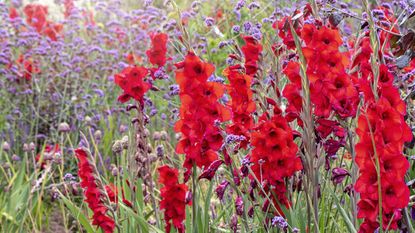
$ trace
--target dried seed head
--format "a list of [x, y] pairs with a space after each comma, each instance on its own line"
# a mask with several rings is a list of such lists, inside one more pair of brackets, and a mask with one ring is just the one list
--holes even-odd
[[151, 154], [150, 153], [149, 158], [150, 163], [152, 163], [156, 161], [158, 159], [156, 155], [155, 154]]
[[120, 125], [119, 130], [121, 134], [127, 131], [128, 129], [128, 127], [124, 125]]
[[128, 149], [129, 143], [129, 138], [127, 135], [125, 136], [121, 139], [122, 148], [124, 149]]
[[23, 151], [25, 152], [29, 152], [30, 150], [29, 146], [26, 142], [24, 145], [23, 143]]
[[151, 143], [148, 143], [147, 146], [147, 152], [150, 153], [153, 151]]
[[114, 176], [118, 176], [119, 172], [118, 168], [115, 166], [114, 166], [111, 171], [112, 175]]
[[115, 141], [112, 147], [112, 151], [116, 154], [117, 154], [121, 153], [123, 149], [122, 142], [120, 140], [116, 140], [118, 141]]
[[88, 125], [91, 125], [92, 124], [92, 120], [91, 117], [87, 116], [86, 116], [84, 120], [86, 121], [84, 122]]
[[13, 161], [20, 161], [21, 159], [18, 155], [14, 154], [13, 154], [11, 158]]
[[64, 122], [63, 122], [59, 124], [58, 128], [58, 132], [61, 133], [65, 133], [70, 131], [70, 127], [68, 123]]
[[100, 130], [96, 130], [98, 131], [95, 131], [94, 136], [95, 139], [97, 140], [101, 140], [102, 136], [102, 132]]
[[153, 133], [153, 140], [157, 141], [161, 139], [161, 136], [160, 132], [157, 131]]
[[168, 140], [168, 136], [167, 132], [163, 130], [163, 131], [160, 132], [161, 140], [164, 141]]
[[32, 141], [29, 145], [29, 149], [32, 151], [34, 151], [36, 148], [36, 146]]
[[150, 137], [150, 131], [148, 129], [144, 129], [144, 135], [143, 136], [147, 138], [149, 135]]

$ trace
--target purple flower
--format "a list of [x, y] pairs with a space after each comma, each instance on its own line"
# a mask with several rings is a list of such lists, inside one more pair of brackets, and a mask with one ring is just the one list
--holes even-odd
[[232, 32], [236, 34], [239, 34], [240, 32], [240, 26], [238, 25], [234, 25], [232, 28]]
[[256, 9], [260, 9], [260, 4], [257, 2], [253, 2], [248, 5], [248, 9], [252, 10], [256, 8]]
[[246, 137], [242, 135], [236, 135], [230, 134], [226, 136], [225, 142], [226, 144], [230, 144], [236, 142], [238, 142], [246, 140]]
[[215, 21], [212, 17], [206, 17], [204, 21], [206, 25], [206, 26], [210, 27], [214, 25]]
[[239, 10], [243, 8], [245, 4], [245, 1], [243, 0], [239, 0], [236, 5], [235, 8], [235, 10]]
[[247, 21], [243, 24], [244, 30], [245, 33], [249, 33], [252, 27], [252, 23], [248, 21]]
[[341, 183], [347, 176], [350, 176], [350, 174], [346, 169], [342, 168], [333, 168], [332, 171], [332, 178], [331, 178], [334, 183], [337, 184]]
[[215, 190], [216, 194], [220, 200], [223, 200], [224, 193], [226, 189], [229, 184], [230, 183], [226, 180], [225, 180], [221, 182], [222, 183], [218, 185]]
[[272, 226], [277, 227], [284, 230], [285, 229], [288, 227], [288, 224], [284, 218], [280, 216], [275, 216], [272, 220]]
[[240, 216], [242, 216], [244, 212], [244, 205], [242, 197], [238, 196], [235, 201], [236, 214]]

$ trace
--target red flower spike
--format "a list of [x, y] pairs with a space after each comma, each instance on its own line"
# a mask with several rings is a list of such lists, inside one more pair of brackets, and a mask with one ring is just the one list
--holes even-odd
[[[78, 174], [81, 180], [80, 186], [84, 189], [85, 201], [93, 212], [93, 220], [92, 224], [100, 227], [106, 233], [110, 233], [114, 232], [115, 224], [114, 220], [107, 215], [106, 213], [108, 210], [101, 198], [103, 198], [101, 191], [97, 185], [96, 181], [94, 177], [94, 170], [92, 166], [89, 161], [87, 152], [83, 148], [79, 148], [75, 150], [75, 154], [79, 161], [78, 166]], [[115, 199], [115, 194], [111, 196]]]
[[179, 232], [185, 232], [183, 221], [185, 220], [186, 215], [185, 211], [186, 205], [186, 195], [188, 188], [186, 184], [178, 184], [178, 170], [165, 165], [158, 168], [159, 174], [159, 182], [165, 186], [161, 190], [161, 197], [160, 208], [165, 210], [164, 213], [165, 217], [166, 227], [165, 231], [168, 233], [170, 232], [172, 224]]
[[184, 166], [187, 169], [185, 179], [186, 181], [189, 176], [194, 163], [200, 168], [204, 166], [206, 168], [218, 159], [217, 152], [223, 143], [223, 139], [217, 124], [231, 119], [231, 111], [217, 101], [224, 95], [225, 85], [218, 83], [207, 81], [214, 71], [214, 66], [208, 63], [202, 62], [194, 53], [189, 52], [184, 61], [175, 65], [179, 68], [176, 72], [176, 80], [180, 88], [180, 98], [181, 102], [180, 113], [180, 120], [175, 123], [175, 132], [182, 132], [182, 137], [176, 146], [177, 153], [186, 155]]
[[146, 51], [146, 53], [148, 57], [151, 64], [156, 65], [159, 67], [164, 66], [167, 60], [166, 56], [167, 50], [167, 45], [168, 35], [163, 33], [151, 33], [150, 36], [152, 45], [150, 49]]
[[243, 38], [245, 42], [245, 45], [241, 47], [243, 53], [245, 57], [245, 66], [246, 74], [250, 76], [254, 76], [256, 73], [258, 69], [258, 63], [262, 50], [262, 45], [255, 39], [251, 36], [244, 36]]

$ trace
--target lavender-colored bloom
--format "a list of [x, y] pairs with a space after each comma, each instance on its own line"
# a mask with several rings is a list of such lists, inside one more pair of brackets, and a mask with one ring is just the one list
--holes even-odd
[[240, 32], [240, 26], [238, 25], [234, 25], [232, 28], [232, 32], [236, 34], [239, 34]]
[[164, 146], [162, 145], [158, 145], [156, 148], [156, 155], [159, 157], [163, 157], [164, 155]]
[[230, 134], [226, 136], [225, 143], [228, 144], [236, 142], [238, 142], [246, 140], [246, 137], [242, 135], [236, 135]]
[[260, 9], [260, 4], [257, 2], [253, 2], [248, 5], [248, 9], [252, 10], [256, 8], [256, 9]]
[[172, 84], [174, 85], [170, 85], [169, 88], [170, 92], [169, 90], [169, 96], [171, 96], [178, 95], [180, 90], [178, 85], [176, 84]]
[[248, 21], [246, 21], [243, 25], [244, 31], [245, 33], [249, 33], [252, 27], [252, 23]]
[[156, 115], [158, 111], [156, 108], [152, 108], [149, 114], [151, 117]]
[[226, 41], [220, 41], [218, 46], [219, 48], [220, 49], [221, 49], [228, 45], [228, 42]]
[[239, 10], [235, 9], [233, 11], [236, 16], [238, 22], [239, 21], [241, 20], [241, 14]]
[[262, 39], [262, 34], [260, 33], [256, 33], [251, 36], [256, 40], [259, 41]]
[[206, 26], [210, 27], [214, 25], [215, 21], [212, 17], [206, 17], [204, 21], [206, 25]]
[[288, 224], [284, 218], [280, 216], [275, 216], [272, 220], [272, 226], [277, 227], [281, 229], [286, 229], [288, 226]]
[[21, 159], [18, 155], [14, 154], [13, 154], [11, 158], [13, 162], [14, 161], [20, 161]]
[[236, 5], [235, 8], [235, 10], [239, 10], [243, 8], [245, 4], [245, 0], [239, 0]]
[[64, 180], [68, 181], [72, 180], [76, 180], [76, 178], [70, 173], [66, 173], [64, 176]]

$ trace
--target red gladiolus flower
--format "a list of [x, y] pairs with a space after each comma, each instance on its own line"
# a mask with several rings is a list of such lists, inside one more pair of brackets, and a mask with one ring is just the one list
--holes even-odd
[[250, 131], [253, 127], [254, 123], [253, 119], [251, 115], [256, 109], [256, 105], [253, 99], [253, 93], [251, 89], [252, 78], [251, 76], [242, 74], [238, 69], [234, 69], [231, 67], [225, 69], [223, 73], [229, 79], [228, 92], [231, 97], [231, 100], [228, 104], [232, 110], [232, 124], [228, 125], [226, 131], [229, 134], [244, 136], [246, 138], [240, 142], [240, 148], [246, 148], [250, 140]]
[[47, 6], [45, 6], [38, 4], [29, 4], [24, 7], [24, 12], [26, 16], [26, 20], [28, 24], [35, 28], [38, 32], [41, 32], [44, 27], [46, 26], [47, 22], [48, 9]]
[[160, 208], [166, 210], [164, 211], [166, 225], [165, 232], [169, 233], [171, 229], [171, 224], [181, 233], [186, 231], [183, 222], [186, 216], [185, 210], [186, 206], [186, 195], [188, 188], [186, 184], [179, 184], [178, 179], [178, 170], [165, 165], [158, 168], [159, 174], [159, 182], [165, 186], [161, 190], [161, 197]]
[[280, 115], [275, 115], [269, 119], [263, 117], [255, 128], [251, 135], [251, 145], [255, 148], [253, 148], [250, 160], [253, 163], [252, 170], [259, 182], [267, 184], [266, 187], [271, 186], [276, 187], [272, 190], [277, 194], [278, 202], [289, 208], [289, 203], [287, 198], [285, 195], [285, 178], [290, 177], [297, 171], [302, 170], [302, 164], [300, 159], [297, 155], [298, 148], [293, 139], [293, 133], [286, 120]]
[[18, 11], [17, 13], [17, 9], [13, 7], [10, 7], [9, 10], [9, 18], [12, 19], [19, 17], [20, 17]]
[[63, 26], [61, 24], [57, 24], [47, 20], [48, 11], [48, 7], [38, 4], [29, 4], [25, 6], [24, 10], [23, 10], [26, 16], [26, 21], [30, 26], [34, 27], [39, 34], [45, 35], [49, 37], [50, 39], [55, 41], [57, 40], [57, 36], [60, 32], [61, 31]]
[[[330, 29], [324, 26], [318, 29], [312, 25], [305, 25], [301, 31], [301, 35], [305, 42], [306, 46], [302, 50], [307, 62], [307, 74], [310, 84], [310, 96], [313, 106], [314, 114], [319, 117], [328, 118], [332, 112], [336, 113], [342, 119], [355, 116], [359, 99], [357, 89], [352, 81], [352, 77], [346, 73], [346, 68], [349, 63], [349, 59], [346, 53], [339, 52], [339, 46], [343, 43], [337, 29]], [[283, 94], [288, 99], [288, 105], [286, 111], [289, 121], [298, 118], [299, 114], [302, 110], [302, 106], [300, 66], [298, 62], [290, 61], [285, 67], [283, 71], [287, 76], [291, 82], [284, 87]]]
[[241, 48], [243, 53], [245, 57], [245, 66], [246, 74], [250, 76], [254, 76], [256, 73], [258, 69], [258, 63], [260, 55], [262, 51], [262, 45], [251, 36], [246, 36], [242, 38], [244, 39], [246, 44]]
[[167, 60], [166, 56], [167, 50], [167, 45], [168, 35], [163, 33], [152, 33], [151, 35], [150, 33], [151, 42], [152, 46], [151, 49], [147, 50], [146, 53], [148, 57], [151, 64], [156, 65], [159, 67], [163, 66], [166, 62]]
[[115, 83], [123, 89], [124, 93], [118, 97], [118, 100], [123, 103], [127, 102], [131, 98], [139, 102], [141, 107], [143, 107], [144, 102], [143, 98], [146, 92], [150, 89], [151, 85], [143, 80], [149, 72], [145, 68], [137, 66], [131, 66], [126, 68], [120, 73], [115, 75]]
[[184, 166], [187, 170], [185, 178], [185, 182], [189, 178], [190, 172], [194, 163], [199, 167], [203, 167], [208, 168], [214, 161], [218, 159], [217, 152], [220, 148], [223, 142], [217, 123], [229, 120], [231, 116], [230, 110], [218, 102], [219, 98], [224, 94], [225, 88], [224, 84], [207, 81], [208, 77], [212, 75], [214, 70], [214, 66], [208, 63], [204, 63], [194, 54], [189, 52], [184, 61], [175, 65], [180, 69], [176, 71], [176, 80], [180, 88], [180, 98], [181, 102], [180, 113], [180, 119], [175, 125], [175, 132], [182, 132], [182, 137], [176, 147], [177, 153], [186, 155]]
[[33, 61], [30, 57], [28, 58], [26, 58], [22, 55], [20, 55], [16, 62], [19, 66], [20, 73], [20, 77], [23, 78], [28, 81], [31, 81], [32, 77], [33, 74], [37, 74], [40, 73], [40, 69], [38, 67], [37, 63]]
[[83, 148], [79, 148], [74, 151], [79, 161], [78, 166], [78, 174], [81, 179], [80, 185], [84, 190], [85, 197], [85, 201], [93, 212], [93, 220], [92, 224], [100, 227], [106, 233], [110, 233], [114, 232], [115, 224], [114, 220], [107, 215], [108, 208], [107, 208], [102, 200], [103, 197], [101, 191], [102, 191], [97, 185], [97, 183], [94, 177], [95, 175], [94, 166], [90, 164], [87, 152]]
[[[360, 176], [355, 185], [355, 190], [360, 193], [361, 199], [358, 204], [359, 208], [358, 217], [365, 219], [358, 232], [371, 232], [379, 226], [378, 218], [379, 214], [383, 214], [383, 228], [386, 229], [390, 223], [389, 229], [397, 229], [397, 221], [401, 219], [400, 210], [409, 204], [409, 190], [405, 183], [404, 176], [409, 167], [409, 163], [402, 153], [404, 143], [412, 140], [412, 133], [404, 118], [406, 106], [400, 101], [399, 93], [393, 85], [393, 77], [385, 65], [381, 65], [377, 89], [378, 99], [376, 100], [373, 95], [369, 95], [365, 96], [366, 106], [359, 117], [356, 132], [359, 137], [359, 143], [356, 144], [356, 156], [355, 161], [359, 168]], [[382, 199], [382, 213], [379, 213], [379, 197], [378, 188], [380, 184]], [[367, 93], [371, 92], [371, 88], [366, 86], [363, 90]], [[360, 82], [360, 84], [369, 84], [371, 80], [366, 79], [368, 82]], [[380, 180], [377, 174], [377, 169], [380, 174]], [[378, 160], [379, 167], [376, 165]]]
[[72, 11], [75, 7], [73, 0], [64, 0], [64, 6], [65, 10], [64, 13], [64, 17], [67, 18], [70, 16]]

